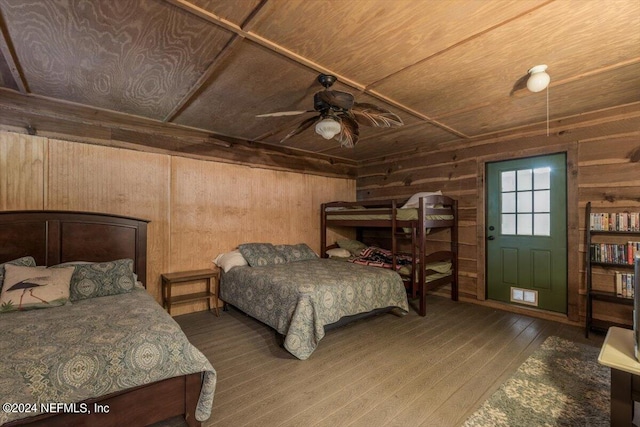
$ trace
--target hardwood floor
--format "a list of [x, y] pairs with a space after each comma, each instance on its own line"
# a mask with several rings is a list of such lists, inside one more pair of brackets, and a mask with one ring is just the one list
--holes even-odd
[[428, 298], [427, 317], [419, 317], [414, 310], [402, 318], [387, 314], [362, 320], [328, 332], [307, 361], [298, 360], [277, 345], [273, 330], [234, 309], [221, 313], [219, 319], [206, 311], [176, 317], [191, 342], [207, 356], [218, 373], [218, 383], [211, 417], [203, 426], [220, 426], [458, 426], [488, 398], [548, 336], [553, 335], [600, 346], [604, 336], [592, 334], [587, 341], [581, 328], [434, 296]]

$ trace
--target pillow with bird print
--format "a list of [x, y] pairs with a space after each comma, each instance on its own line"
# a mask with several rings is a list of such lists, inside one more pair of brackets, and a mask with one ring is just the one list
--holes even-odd
[[29, 267], [5, 264], [5, 272], [4, 283], [0, 297], [0, 313], [61, 306], [68, 303], [71, 277], [74, 272], [74, 267], [59, 268]]
[[19, 265], [31, 267], [36, 267], [36, 262], [34, 258], [30, 256], [26, 256], [4, 263], [0, 263], [0, 291], [2, 290], [4, 279], [4, 274], [5, 270], [4, 267], [6, 264]]

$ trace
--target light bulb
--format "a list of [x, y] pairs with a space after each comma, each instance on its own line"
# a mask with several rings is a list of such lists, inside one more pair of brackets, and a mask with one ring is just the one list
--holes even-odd
[[329, 117], [325, 117], [325, 118], [316, 124], [315, 129], [316, 133], [320, 135], [326, 139], [331, 139], [337, 134], [341, 131], [341, 124], [334, 119]]
[[529, 71], [530, 76], [527, 82], [527, 88], [532, 92], [539, 92], [545, 89], [548, 85], [550, 81], [550, 76], [546, 73], [547, 65], [540, 65], [532, 67]]

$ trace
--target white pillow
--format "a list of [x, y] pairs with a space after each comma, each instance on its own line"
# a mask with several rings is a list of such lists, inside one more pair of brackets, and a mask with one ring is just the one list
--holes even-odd
[[439, 190], [435, 192], [420, 192], [413, 195], [410, 198], [402, 207], [403, 208], [418, 208], [419, 201], [420, 197], [424, 197], [438, 195], [442, 195], [442, 192]]
[[213, 261], [215, 265], [227, 272], [232, 268], [238, 266], [244, 266], [249, 265], [245, 259], [242, 255], [239, 250], [235, 250], [230, 252], [226, 253], [219, 254]]
[[335, 249], [330, 249], [326, 251], [326, 253], [330, 258], [334, 257], [341, 258], [347, 258], [351, 256], [351, 254], [349, 250], [341, 248], [333, 248]]

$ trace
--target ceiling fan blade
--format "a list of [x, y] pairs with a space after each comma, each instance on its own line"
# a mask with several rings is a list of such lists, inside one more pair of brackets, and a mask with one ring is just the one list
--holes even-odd
[[269, 113], [257, 115], [254, 117], [274, 117], [287, 116], [291, 116], [298, 115], [310, 112], [316, 112], [313, 110], [300, 110], [298, 111], [289, 111], [279, 112]]
[[357, 143], [359, 139], [359, 130], [358, 123], [347, 114], [338, 116], [341, 120], [341, 132], [334, 138], [340, 143], [342, 147], [353, 148]]
[[286, 135], [285, 137], [280, 140], [280, 144], [281, 143], [290, 138], [302, 132], [307, 129], [320, 120], [322, 116], [318, 114], [318, 116], [311, 117], [304, 120], [293, 130]]
[[347, 110], [351, 108], [354, 104], [354, 97], [351, 93], [339, 91], [326, 90], [317, 92], [316, 97], [323, 102], [328, 105], [340, 109]]
[[369, 103], [355, 103], [351, 111], [353, 114], [357, 122], [364, 125], [378, 127], [396, 127], [401, 126], [404, 124], [401, 118], [397, 115], [385, 109]]

